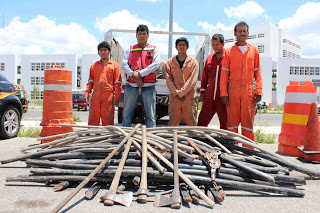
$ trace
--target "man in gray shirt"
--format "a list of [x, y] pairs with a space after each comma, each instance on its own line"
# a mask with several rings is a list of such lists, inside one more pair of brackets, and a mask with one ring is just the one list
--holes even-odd
[[139, 95], [141, 95], [141, 102], [145, 115], [146, 125], [148, 128], [156, 126], [156, 93], [155, 84], [156, 80], [155, 71], [159, 68], [160, 62], [160, 56], [155, 46], [148, 44], [149, 32], [147, 25], [139, 25], [136, 30], [136, 36], [138, 44], [130, 46], [130, 49], [125, 52], [122, 64], [123, 69], [125, 72], [127, 77], [127, 81], [124, 93], [124, 98], [123, 117], [122, 122], [123, 126], [127, 127], [131, 126], [132, 117], [135, 110]]

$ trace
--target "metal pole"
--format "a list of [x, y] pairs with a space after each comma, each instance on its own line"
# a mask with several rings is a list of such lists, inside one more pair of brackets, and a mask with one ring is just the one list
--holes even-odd
[[[173, 0], [170, 0], [170, 6], [169, 21], [169, 32], [173, 32]], [[169, 34], [169, 38], [168, 51], [168, 58], [171, 58], [172, 56], [172, 38], [173, 38], [172, 34]]]

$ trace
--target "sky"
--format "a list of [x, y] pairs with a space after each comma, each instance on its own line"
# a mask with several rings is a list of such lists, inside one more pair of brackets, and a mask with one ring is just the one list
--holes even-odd
[[[170, 0], [90, 0], [50, 0], [0, 0], [0, 54], [14, 54], [18, 55], [25, 54], [91, 54], [97, 53], [97, 44], [104, 40], [105, 33], [110, 29], [128, 29], [135, 30], [139, 24], [146, 24], [150, 30], [169, 31], [169, 12]], [[225, 30], [233, 29], [234, 24], [244, 19], [250, 26], [271, 22], [275, 23], [284, 30], [300, 38], [302, 42], [302, 57], [313, 57], [320, 58], [320, 1], [294, 0], [259, 0], [253, 1], [231, 0], [216, 1], [212, 0], [173, 0], [173, 31], [180, 32], [211, 33], [214, 29], [220, 28]], [[151, 34], [148, 43], [156, 45], [161, 54], [167, 54], [168, 48], [168, 36], [155, 35]], [[125, 33], [116, 33], [115, 37], [125, 49], [131, 44], [136, 44], [135, 34]], [[195, 37], [188, 37], [190, 44], [188, 54], [195, 55]]]

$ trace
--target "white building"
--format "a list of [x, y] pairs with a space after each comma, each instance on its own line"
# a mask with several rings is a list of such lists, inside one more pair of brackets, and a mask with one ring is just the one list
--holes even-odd
[[54, 65], [58, 65], [68, 70], [72, 71], [73, 80], [72, 81], [72, 88], [76, 90], [76, 78], [77, 74], [76, 73], [77, 67], [76, 54], [35, 54], [33, 55], [21, 55], [21, 83], [24, 87], [27, 92], [30, 96], [30, 98], [33, 97], [33, 89], [36, 84], [41, 92], [41, 99], [43, 96], [44, 74], [44, 70], [51, 69]]
[[285, 96], [280, 94], [285, 94], [286, 88], [290, 83], [292, 81], [312, 81], [314, 85], [318, 87], [318, 94], [319, 96], [320, 78], [319, 72], [320, 66], [320, 59], [318, 58], [279, 58], [278, 64], [277, 83], [278, 81], [277, 88], [276, 99], [278, 104], [283, 104]]
[[84, 54], [82, 55], [81, 70], [81, 81], [80, 85], [82, 85], [77, 89], [85, 90], [87, 86], [89, 75], [91, 65], [95, 62], [100, 60], [100, 56], [97, 54]]
[[[301, 42], [297, 37], [286, 32], [281, 29], [274, 23], [267, 23], [253, 26], [249, 26], [249, 34], [247, 42], [256, 45], [259, 49], [262, 69], [263, 83], [263, 94], [262, 101], [269, 103], [273, 103], [273, 105], [284, 105], [285, 89], [290, 83], [290, 81], [313, 81], [316, 86], [320, 87], [320, 77], [319, 73], [320, 61], [319, 59], [301, 58], [302, 47]], [[212, 34], [221, 33], [225, 39], [225, 48], [232, 46], [236, 41], [233, 30], [226, 31], [216, 30]], [[299, 73], [290, 71], [290, 69], [299, 69]], [[303, 74], [300, 74], [300, 69], [303, 69]]]
[[[7, 78], [10, 82], [15, 83], [19, 83], [18, 79], [16, 63], [16, 59], [15, 55], [11, 54], [0, 54], [0, 73]], [[18, 71], [20, 71], [19, 69]]]

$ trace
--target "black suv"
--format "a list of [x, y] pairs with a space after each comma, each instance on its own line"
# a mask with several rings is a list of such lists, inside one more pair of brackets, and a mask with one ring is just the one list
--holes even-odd
[[28, 109], [28, 102], [25, 96], [25, 92], [22, 86], [17, 84], [14, 84], [9, 81], [0, 73], [0, 138], [11, 138], [16, 137], [18, 133], [20, 128], [20, 124], [23, 113], [26, 113]]

